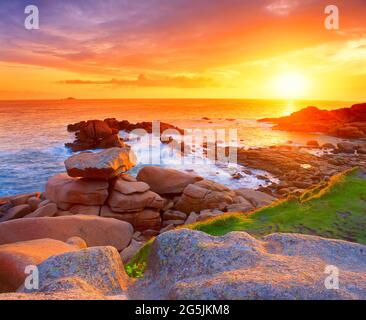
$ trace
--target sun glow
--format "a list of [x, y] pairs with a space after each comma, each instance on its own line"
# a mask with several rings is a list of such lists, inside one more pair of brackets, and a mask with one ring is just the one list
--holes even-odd
[[274, 84], [275, 90], [277, 95], [281, 98], [300, 98], [304, 96], [306, 92], [308, 85], [308, 80], [303, 74], [295, 72], [285, 73], [280, 75], [275, 79]]

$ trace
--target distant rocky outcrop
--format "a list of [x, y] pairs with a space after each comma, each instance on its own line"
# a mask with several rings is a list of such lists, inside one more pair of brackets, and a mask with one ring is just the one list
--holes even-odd
[[[104, 120], [90, 120], [68, 125], [66, 129], [70, 132], [75, 132], [75, 141], [71, 143], [67, 143], [64, 145], [75, 152], [93, 149], [100, 149], [118, 147], [123, 147], [126, 145], [119, 136], [119, 131], [130, 132], [137, 129], [142, 129], [151, 134], [153, 130], [152, 122], [141, 122], [133, 124], [126, 120], [120, 121], [114, 118], [109, 118]], [[184, 130], [168, 123], [160, 122], [160, 134], [169, 129], [174, 130], [180, 134], [184, 134]]]
[[68, 131], [75, 132], [76, 140], [72, 143], [66, 143], [65, 146], [69, 148], [74, 152], [87, 150], [92, 149], [99, 149], [117, 147], [122, 147], [126, 144], [120, 139], [118, 134], [119, 130], [115, 128], [110, 127], [107, 122], [99, 120], [89, 120], [68, 126]]
[[[321, 299], [366, 299], [366, 246], [338, 240], [330, 240], [318, 237], [295, 234], [272, 234], [257, 240], [245, 232], [233, 232], [221, 237], [214, 237], [199, 231], [181, 229], [165, 233], [157, 238], [152, 246], [145, 275], [131, 291], [132, 298], [158, 299], [177, 299], [200, 300], [223, 299], [243, 300], [264, 299], [316, 300]], [[335, 266], [339, 271], [339, 290], [326, 288], [325, 281], [329, 274], [325, 273], [327, 266]]]
[[366, 103], [353, 105], [349, 108], [343, 108], [329, 111], [327, 110], [321, 110], [315, 107], [309, 107], [293, 113], [289, 116], [278, 118], [269, 118], [258, 120], [261, 122], [269, 122], [275, 124], [274, 129], [287, 131], [306, 132], [313, 132], [322, 133], [342, 138], [353, 139], [366, 138]]

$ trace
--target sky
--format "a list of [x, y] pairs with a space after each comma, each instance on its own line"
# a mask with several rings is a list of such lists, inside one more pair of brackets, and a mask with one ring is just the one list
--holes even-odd
[[[366, 101], [366, 0], [259, 0], [253, 1], [235, 0], [145, 0], [0, 0], [0, 99], [56, 99], [70, 97], [91, 99], [96, 98], [250, 98], [270, 99], [276, 98]], [[328, 4], [336, 5], [339, 9], [340, 26], [338, 30], [327, 30], [323, 24], [327, 16], [324, 11]], [[39, 30], [27, 30], [24, 26], [25, 15], [24, 10], [27, 5], [36, 5], [39, 9]]]

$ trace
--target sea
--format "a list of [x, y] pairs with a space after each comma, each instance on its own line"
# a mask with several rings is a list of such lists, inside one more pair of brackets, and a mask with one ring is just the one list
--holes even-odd
[[[272, 125], [256, 122], [260, 118], [285, 116], [308, 106], [315, 106], [328, 110], [350, 106], [356, 102], [334, 101], [305, 101], [259, 100], [162, 99], [110, 100], [81, 100], [69, 98], [57, 100], [0, 101], [0, 197], [44, 190], [45, 184], [51, 176], [65, 171], [64, 162], [73, 153], [63, 145], [74, 140], [74, 134], [67, 131], [67, 125], [85, 120], [112, 118], [133, 122], [148, 121], [164, 121], [184, 129], [201, 130], [218, 129], [222, 130], [237, 129], [238, 145], [248, 148], [291, 143], [295, 145], [305, 144], [309, 140], [315, 139], [322, 143], [328, 142], [335, 143], [340, 139], [315, 133], [311, 134], [292, 133], [273, 130]], [[146, 163], [146, 158], [149, 147], [138, 139], [131, 139], [130, 143], [137, 155], [138, 165], [130, 173], [135, 174], [143, 165], [156, 165], [195, 172], [206, 178], [235, 188], [242, 187], [256, 188], [267, 183], [257, 177], [262, 174], [267, 175], [269, 179], [275, 179], [266, 173], [254, 170], [252, 174], [243, 174], [241, 179], [232, 179], [233, 170], [239, 169], [229, 163], [224, 165], [213, 162], [207, 162], [196, 165], [180, 154], [174, 153], [168, 156], [162, 151], [158, 163]]]

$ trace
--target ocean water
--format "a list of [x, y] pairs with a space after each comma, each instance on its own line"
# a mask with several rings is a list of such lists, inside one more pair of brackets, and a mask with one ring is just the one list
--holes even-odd
[[[336, 138], [315, 134], [297, 134], [272, 130], [270, 125], [256, 122], [259, 118], [283, 116], [307, 106], [312, 105], [327, 109], [351, 106], [351, 102], [319, 101], [301, 101], [235, 100], [57, 100], [45, 101], [0, 101], [0, 196], [4, 196], [36, 191], [43, 191], [46, 181], [53, 175], [65, 171], [63, 161], [72, 154], [63, 144], [73, 141], [73, 134], [67, 132], [66, 128], [67, 124], [90, 119], [104, 119], [110, 117], [133, 122], [158, 120], [170, 123], [185, 129], [237, 129], [240, 145], [247, 147], [264, 146], [285, 143], [290, 140], [295, 144], [302, 144], [311, 139], [316, 139], [321, 142], [338, 142]], [[161, 152], [161, 166], [193, 171], [205, 177], [232, 187], [257, 187], [266, 183], [254, 175], [245, 175], [239, 180], [232, 179], [231, 175], [234, 171], [244, 169], [225, 164], [219, 164], [207, 161], [203, 164], [193, 165], [177, 154], [172, 153], [163, 146], [162, 153], [160, 149], [152, 152]], [[143, 164], [144, 160], [148, 155], [148, 146], [140, 141], [134, 140], [130, 142], [138, 156], [139, 164], [131, 173], [136, 173]], [[255, 170], [254, 174], [267, 174]], [[204, 116], [210, 119], [205, 121]]]

